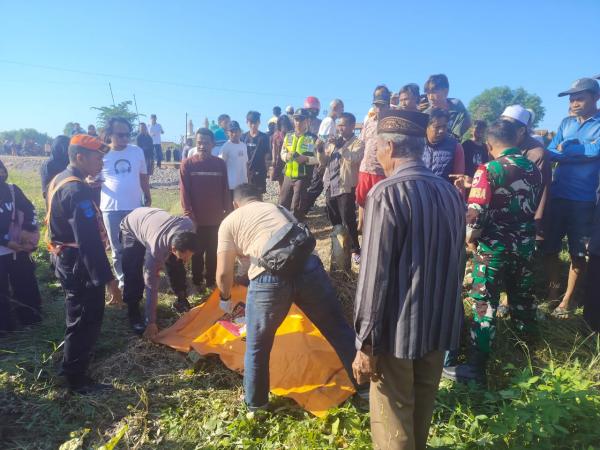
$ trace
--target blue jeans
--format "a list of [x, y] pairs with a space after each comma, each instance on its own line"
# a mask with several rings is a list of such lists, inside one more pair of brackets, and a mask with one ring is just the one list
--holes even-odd
[[252, 408], [262, 407], [268, 404], [269, 382], [269, 361], [276, 331], [287, 315], [292, 303], [296, 304], [315, 325], [336, 351], [354, 384], [351, 366], [355, 356], [355, 332], [345, 320], [336, 293], [318, 256], [311, 255], [305, 265], [303, 272], [290, 279], [264, 273], [250, 281], [247, 298], [246, 309], [247, 332], [244, 371], [245, 403]]
[[103, 220], [108, 236], [111, 248], [114, 271], [119, 284], [119, 288], [123, 289], [124, 283], [124, 278], [122, 266], [122, 246], [119, 239], [120, 223], [131, 211], [103, 211]]

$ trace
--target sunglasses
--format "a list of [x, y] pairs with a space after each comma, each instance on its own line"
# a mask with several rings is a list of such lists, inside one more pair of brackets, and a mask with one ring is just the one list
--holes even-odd
[[118, 138], [127, 138], [129, 137], [129, 133], [113, 133], [114, 136]]

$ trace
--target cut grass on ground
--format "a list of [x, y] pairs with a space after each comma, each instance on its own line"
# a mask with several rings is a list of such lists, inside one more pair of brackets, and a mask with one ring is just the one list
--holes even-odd
[[[241, 377], [225, 368], [216, 358], [210, 358], [193, 365], [183, 354], [136, 338], [129, 332], [123, 310], [107, 308], [91, 371], [96, 378], [114, 383], [115, 391], [106, 395], [89, 398], [69, 395], [57, 381], [56, 372], [62, 353], [61, 345], [64, 328], [63, 295], [49, 270], [47, 254], [41, 249], [35, 255], [44, 301], [44, 322], [38, 326], [16, 332], [0, 341], [0, 449], [55, 449], [68, 440], [71, 448], [97, 448], [104, 444], [109, 448], [155, 448], [178, 449], [246, 448], [275, 449], [370, 448], [368, 414], [359, 410], [351, 400], [321, 419], [315, 418], [287, 399], [273, 398], [277, 413], [257, 419], [249, 416], [241, 403]], [[581, 449], [600, 448], [600, 393], [597, 388], [600, 377], [600, 343], [597, 335], [590, 335], [579, 315], [570, 321], [542, 320], [539, 324], [539, 334], [533, 338], [519, 335], [508, 320], [500, 321], [490, 368], [488, 390], [442, 382], [432, 425], [430, 445], [435, 448], [498, 448]], [[43, 204], [36, 175], [12, 172], [11, 177], [35, 203], [41, 216]], [[351, 313], [356, 275], [332, 274], [348, 318]], [[310, 223], [319, 241], [318, 250], [327, 261], [329, 227], [321, 209], [310, 215]], [[153, 191], [154, 204], [175, 213], [179, 211], [177, 191]], [[159, 314], [161, 328], [170, 324], [177, 318], [169, 306], [174, 298], [165, 291], [160, 297]], [[196, 295], [191, 302], [201, 302], [201, 297]]]

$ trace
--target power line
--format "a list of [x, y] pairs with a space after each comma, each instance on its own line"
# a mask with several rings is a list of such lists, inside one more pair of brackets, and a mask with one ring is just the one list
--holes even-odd
[[137, 77], [122, 75], [88, 71], [50, 66], [0, 59], [0, 63], [8, 64], [41, 69], [72, 73], [83, 75], [122, 79], [127, 80], [166, 85], [178, 87], [204, 89], [202, 90], [225, 92], [239, 94], [246, 94], [273, 97], [300, 98], [301, 96], [287, 94], [263, 92], [247, 90], [214, 87], [190, 83], [186, 83], [160, 80], [155, 80]]

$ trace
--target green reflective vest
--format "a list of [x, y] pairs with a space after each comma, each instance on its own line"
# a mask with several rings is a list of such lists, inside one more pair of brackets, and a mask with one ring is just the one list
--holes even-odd
[[314, 151], [316, 140], [312, 135], [308, 135], [306, 134], [299, 136], [292, 132], [285, 136], [283, 145], [291, 158], [286, 162], [285, 171], [285, 176], [292, 178], [302, 178], [309, 175], [310, 168], [305, 164], [298, 163], [295, 158], [297, 155], [314, 156]]

